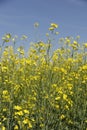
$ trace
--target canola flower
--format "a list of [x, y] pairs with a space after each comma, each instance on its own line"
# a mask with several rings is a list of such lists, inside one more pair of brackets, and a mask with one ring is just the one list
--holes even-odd
[[84, 48], [87, 48], [87, 43], [85, 43], [84, 46]]
[[[75, 39], [68, 37], [61, 39], [63, 46], [51, 52], [52, 45], [48, 43], [41, 40], [38, 42], [34, 43], [30, 46], [27, 56], [26, 51], [22, 46], [17, 47], [15, 51], [13, 46], [9, 46], [8, 42], [12, 40], [13, 36], [7, 33], [4, 37], [3, 42], [7, 42], [8, 47], [3, 46], [0, 59], [0, 129], [3, 130], [21, 130], [19, 129], [26, 130], [40, 130], [44, 129], [51, 130], [59, 130], [63, 129], [68, 130], [79, 130], [79, 129], [83, 130], [87, 129], [87, 102], [87, 58], [86, 51], [80, 50], [79, 50], [81, 46], [78, 41]], [[58, 27], [58, 25], [54, 23], [51, 23], [50, 27], [54, 32]], [[86, 42], [82, 46], [86, 50]], [[23, 35], [22, 38], [27, 39], [26, 35]], [[46, 35], [49, 37], [50, 33]], [[5, 41], [5, 39], [8, 40], [9, 41]]]
[[49, 30], [52, 31], [57, 28], [58, 28], [58, 24], [52, 23], [51, 22]]
[[7, 129], [3, 126], [2, 125], [2, 130], [6, 130]]
[[19, 105], [13, 107], [15, 108], [13, 109], [17, 110], [21, 110], [22, 109], [21, 106], [17, 106]]
[[58, 24], [52, 23], [51, 22], [51, 27], [56, 28], [58, 28]]
[[2, 36], [2, 39], [4, 42], [9, 42], [11, 38], [11, 34], [10, 33], [6, 34], [3, 38]]

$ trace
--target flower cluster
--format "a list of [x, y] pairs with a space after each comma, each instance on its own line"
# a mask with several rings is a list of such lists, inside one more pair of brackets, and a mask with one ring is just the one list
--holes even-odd
[[[15, 53], [14, 47], [10, 46], [3, 47], [3, 51], [1, 52], [0, 63], [0, 129], [5, 130], [40, 130], [44, 129], [55, 130], [72, 130], [87, 129], [87, 72], [87, 63], [86, 44], [83, 45], [83, 50], [79, 52], [80, 46], [77, 40], [72, 40], [68, 37], [62, 39], [61, 42], [64, 43], [63, 47], [57, 49], [51, 53], [48, 53], [49, 43], [45, 43], [41, 41], [33, 44], [29, 49], [27, 57], [25, 54], [25, 51], [23, 47], [19, 47]], [[54, 29], [59, 26], [56, 24], [52, 23], [51, 26]], [[7, 39], [11, 39], [11, 35], [9, 34], [4, 37]], [[24, 35], [23, 38], [27, 38]], [[51, 49], [51, 44], [50, 47]]]

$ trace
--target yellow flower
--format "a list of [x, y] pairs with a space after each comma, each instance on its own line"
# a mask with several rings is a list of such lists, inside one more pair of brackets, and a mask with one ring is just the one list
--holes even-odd
[[85, 123], [87, 123], [87, 119], [86, 118]]
[[61, 72], [64, 72], [62, 73], [67, 74], [67, 72], [64, 68], [60, 68]]
[[44, 128], [44, 124], [40, 124], [41, 129], [43, 126]]
[[42, 47], [44, 47], [45, 43], [41, 41], [40, 43], [39, 41], [39, 46]]
[[58, 24], [52, 23], [51, 22], [51, 27], [56, 28], [58, 28]]
[[78, 50], [77, 45], [74, 44], [74, 42], [71, 46], [74, 50]]
[[72, 90], [73, 86], [73, 84], [68, 83], [67, 86], [69, 90]]
[[8, 91], [7, 90], [3, 90], [3, 95], [8, 95]]
[[27, 118], [23, 120], [23, 122], [25, 125], [28, 124], [28, 127], [31, 128], [32, 128], [32, 125], [30, 121], [29, 122], [29, 118], [28, 120]]
[[53, 70], [54, 72], [58, 72], [59, 71], [59, 67], [54, 67]]
[[87, 48], [87, 43], [85, 43], [84, 46], [84, 48]]
[[7, 118], [3, 117], [3, 121], [7, 120]]
[[7, 72], [8, 68], [4, 66], [2, 68], [2, 72], [5, 72], [3, 73]]
[[59, 109], [61, 107], [58, 105], [53, 106], [57, 109]]
[[3, 38], [2, 36], [2, 40], [5, 42], [9, 42], [11, 38], [11, 34], [6, 34]]
[[61, 120], [65, 118], [65, 115], [63, 113], [60, 117]]
[[24, 124], [28, 124], [29, 122], [29, 120], [28, 119], [24, 119], [23, 122]]
[[82, 70], [87, 70], [87, 65], [83, 65]]
[[6, 126], [5, 128], [3, 125], [1, 130], [6, 130]]
[[67, 100], [67, 95], [65, 94], [63, 94], [63, 99], [66, 100]]
[[26, 35], [22, 35], [21, 40], [26, 40], [28, 37]]
[[68, 99], [70, 100], [67, 100], [69, 105], [72, 106], [73, 104], [72, 100]]
[[87, 82], [84, 80], [81, 82], [84, 84]]
[[65, 109], [69, 110], [69, 106], [67, 105], [65, 105]]
[[19, 112], [15, 112], [15, 116], [16, 115], [22, 116], [23, 114], [23, 112], [21, 111], [17, 111]]
[[12, 38], [11, 37], [11, 34], [9, 33], [8, 35], [7, 33], [5, 37], [8, 39]]
[[69, 120], [68, 122], [69, 124], [73, 124], [72, 120]]
[[29, 128], [32, 128], [32, 124], [30, 122], [30, 120], [28, 126], [29, 124]]
[[29, 111], [25, 109], [24, 112], [25, 114], [29, 114]]
[[74, 45], [78, 45], [78, 42], [76, 41], [73, 42]]
[[68, 38], [67, 37], [65, 43], [68, 44], [70, 43], [70, 39]]
[[15, 108], [13, 109], [17, 110], [21, 110], [22, 109], [21, 106], [17, 106], [19, 105], [13, 107]]
[[52, 88], [56, 88], [57, 86], [57, 84], [52, 84]]
[[15, 125], [14, 130], [18, 130], [18, 125]]
[[54, 27], [50, 27], [49, 30], [52, 31], [54, 30]]
[[59, 96], [55, 98], [56, 101], [61, 99], [60, 98]]

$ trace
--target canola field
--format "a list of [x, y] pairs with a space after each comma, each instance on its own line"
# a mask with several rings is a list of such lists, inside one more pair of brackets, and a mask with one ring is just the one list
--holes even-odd
[[[52, 46], [51, 41], [48, 35], [47, 43], [40, 41], [35, 43], [30, 46], [27, 56], [25, 54], [26, 50], [21, 46], [15, 49], [15, 40], [10, 34], [6, 34], [3, 38], [3, 42], [0, 49], [0, 130], [87, 130], [87, 43], [79, 44], [78, 39], [72, 39], [71, 37], [61, 38], [60, 41], [62, 46], [53, 51], [51, 51]], [[52, 33], [59, 34], [55, 31], [59, 25], [52, 23], [49, 29]], [[9, 42], [13, 41], [13, 46], [9, 46]], [[23, 38], [27, 38], [24, 35]]]

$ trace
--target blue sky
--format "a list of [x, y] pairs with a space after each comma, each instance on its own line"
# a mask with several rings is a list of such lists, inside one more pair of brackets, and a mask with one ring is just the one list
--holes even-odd
[[24, 34], [26, 34], [29, 38], [30, 41], [35, 40], [35, 33], [34, 26], [33, 26], [35, 22], [39, 22], [40, 26], [39, 27], [38, 32], [40, 39], [45, 39], [45, 35], [48, 30], [50, 23], [52, 23], [53, 22], [58, 24], [59, 26], [58, 30], [60, 33], [57, 38], [69, 36], [71, 36], [75, 38], [78, 35], [80, 35], [82, 43], [87, 41], [87, 1], [85, 0], [0, 0], [0, 37], [1, 37], [6, 33], [11, 33], [11, 34], [20, 36]]

